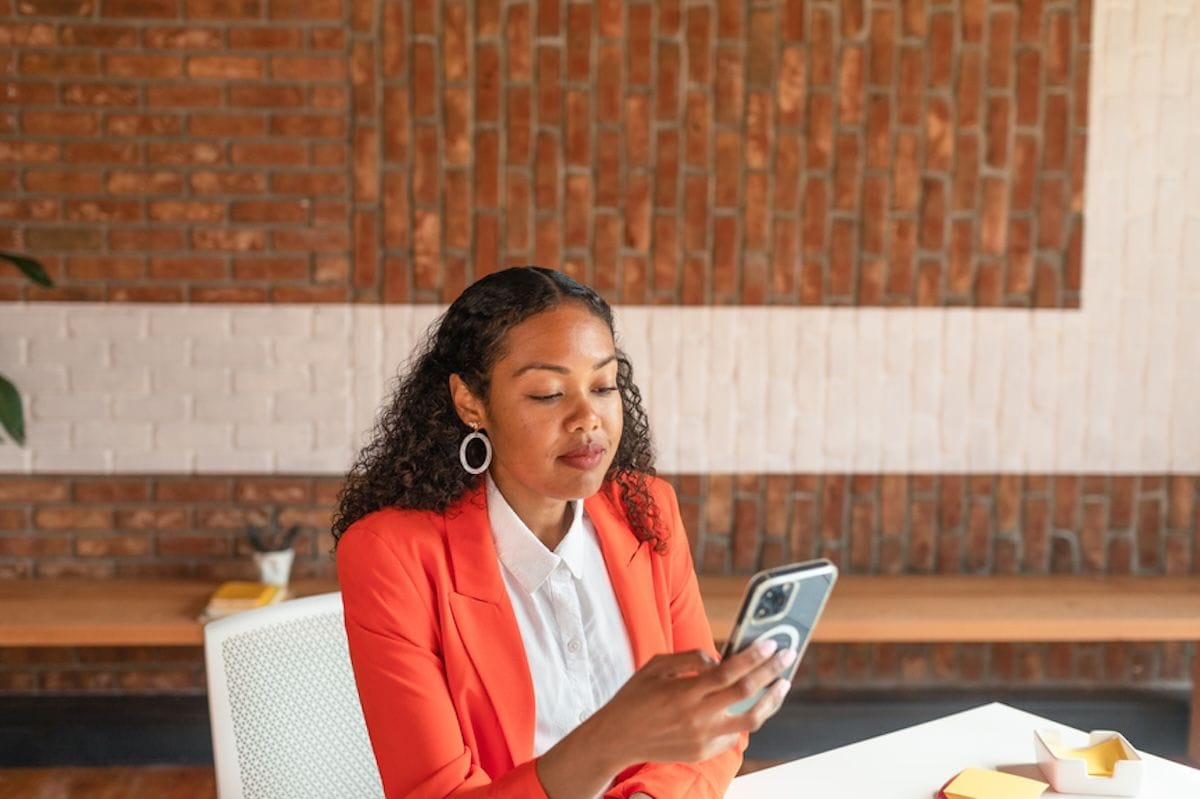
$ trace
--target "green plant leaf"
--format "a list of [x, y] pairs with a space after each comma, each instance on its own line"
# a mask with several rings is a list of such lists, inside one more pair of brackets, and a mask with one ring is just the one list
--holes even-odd
[[15, 386], [0, 374], [0, 425], [17, 444], [24, 445], [25, 439], [25, 430], [23, 408], [21, 398]]
[[37, 260], [21, 255], [0, 251], [0, 258], [13, 264], [19, 269], [31, 280], [41, 286], [48, 288], [53, 287], [53, 281], [43, 267]]

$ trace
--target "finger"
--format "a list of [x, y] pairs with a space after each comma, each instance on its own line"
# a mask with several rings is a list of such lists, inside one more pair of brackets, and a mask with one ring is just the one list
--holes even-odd
[[705, 677], [709, 690], [714, 691], [726, 688], [736, 683], [771, 659], [778, 649], [778, 642], [769, 638], [759, 641], [734, 654], [727, 657]]
[[794, 650], [786, 649], [761, 662], [733, 683], [711, 693], [705, 700], [706, 707], [713, 708], [727, 707], [755, 696], [758, 692], [775, 681], [794, 663], [796, 655]]
[[750, 709], [740, 714], [729, 714], [726, 719], [718, 728], [718, 732], [722, 734], [730, 733], [753, 732], [757, 731], [765, 721], [775, 714], [780, 708], [785, 700], [791, 688], [791, 681], [784, 679], [779, 679], [766, 690], [758, 701]]
[[710, 655], [702, 650], [697, 649], [679, 653], [660, 654], [654, 657], [646, 666], [653, 668], [653, 673], [665, 676], [680, 676], [697, 674], [710, 669], [716, 665], [716, 660]]

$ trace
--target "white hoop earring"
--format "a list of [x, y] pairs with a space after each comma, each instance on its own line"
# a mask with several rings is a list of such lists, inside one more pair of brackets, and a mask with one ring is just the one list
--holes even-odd
[[[492, 459], [492, 448], [488, 437], [476, 429], [466, 436], [461, 442], [459, 455], [461, 464], [464, 470], [473, 475], [481, 474], [488, 469]], [[485, 450], [485, 457], [483, 463], [476, 468], [469, 464], [467, 457], [467, 450], [471, 440], [478, 440], [483, 443]]]

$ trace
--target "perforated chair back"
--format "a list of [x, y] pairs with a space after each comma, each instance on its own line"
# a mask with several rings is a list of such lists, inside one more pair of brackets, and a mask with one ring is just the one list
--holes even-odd
[[348, 654], [340, 592], [288, 601], [212, 622], [205, 626], [205, 657], [217, 787], [220, 799], [370, 799], [384, 794], [365, 725]]

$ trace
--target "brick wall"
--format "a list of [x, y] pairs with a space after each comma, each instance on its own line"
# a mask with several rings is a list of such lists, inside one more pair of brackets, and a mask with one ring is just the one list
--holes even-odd
[[0, 245], [44, 256], [61, 286], [48, 292], [0, 277], [0, 298], [191, 302], [449, 301], [472, 279], [507, 263], [559, 264], [621, 303], [1078, 307], [1082, 275], [1082, 210], [1091, 20], [1089, 0], [1048, 3], [977, 0], [644, 2], [293, 0], [108, 2], [19, 0], [0, 10], [0, 40], [6, 48], [3, 90], [11, 105], [0, 126]]
[[[1200, 328], [1196, 188], [1200, 87], [1193, 69], [1200, 13], [1171, 2], [1101, 0], [1093, 40], [1108, 59], [1093, 69], [1090, 1], [646, 2], [363, 0], [356, 2], [0, 0], [0, 57], [7, 107], [0, 111], [0, 246], [35, 250], [61, 282], [52, 293], [0, 276], [0, 300], [85, 300], [71, 305], [9, 304], [0, 315], [0, 368], [27, 392], [30, 448], [0, 447], [0, 579], [149, 574], [248, 575], [236, 538], [249, 520], [305, 523], [298, 574], [331, 574], [325, 529], [340, 467], [424, 320], [472, 278], [508, 262], [558, 263], [613, 299], [645, 387], [667, 471], [674, 471], [701, 570], [743, 573], [791, 557], [827, 554], [851, 571], [1196, 573]], [[805, 684], [1181, 683], [1190, 650], [1179, 645], [817, 646], [803, 666]], [[203, 687], [198, 650], [0, 650], [0, 691], [194, 691]], [[628, 304], [1032, 306], [1037, 311], [791, 309], [684, 317], [678, 308], [631, 309]], [[1086, 303], [1082, 283], [1085, 197], [1088, 210]], [[147, 299], [171, 304], [134, 310], [111, 304]], [[270, 302], [234, 313], [211, 302]], [[1084, 145], [1096, 148], [1085, 181]]]

